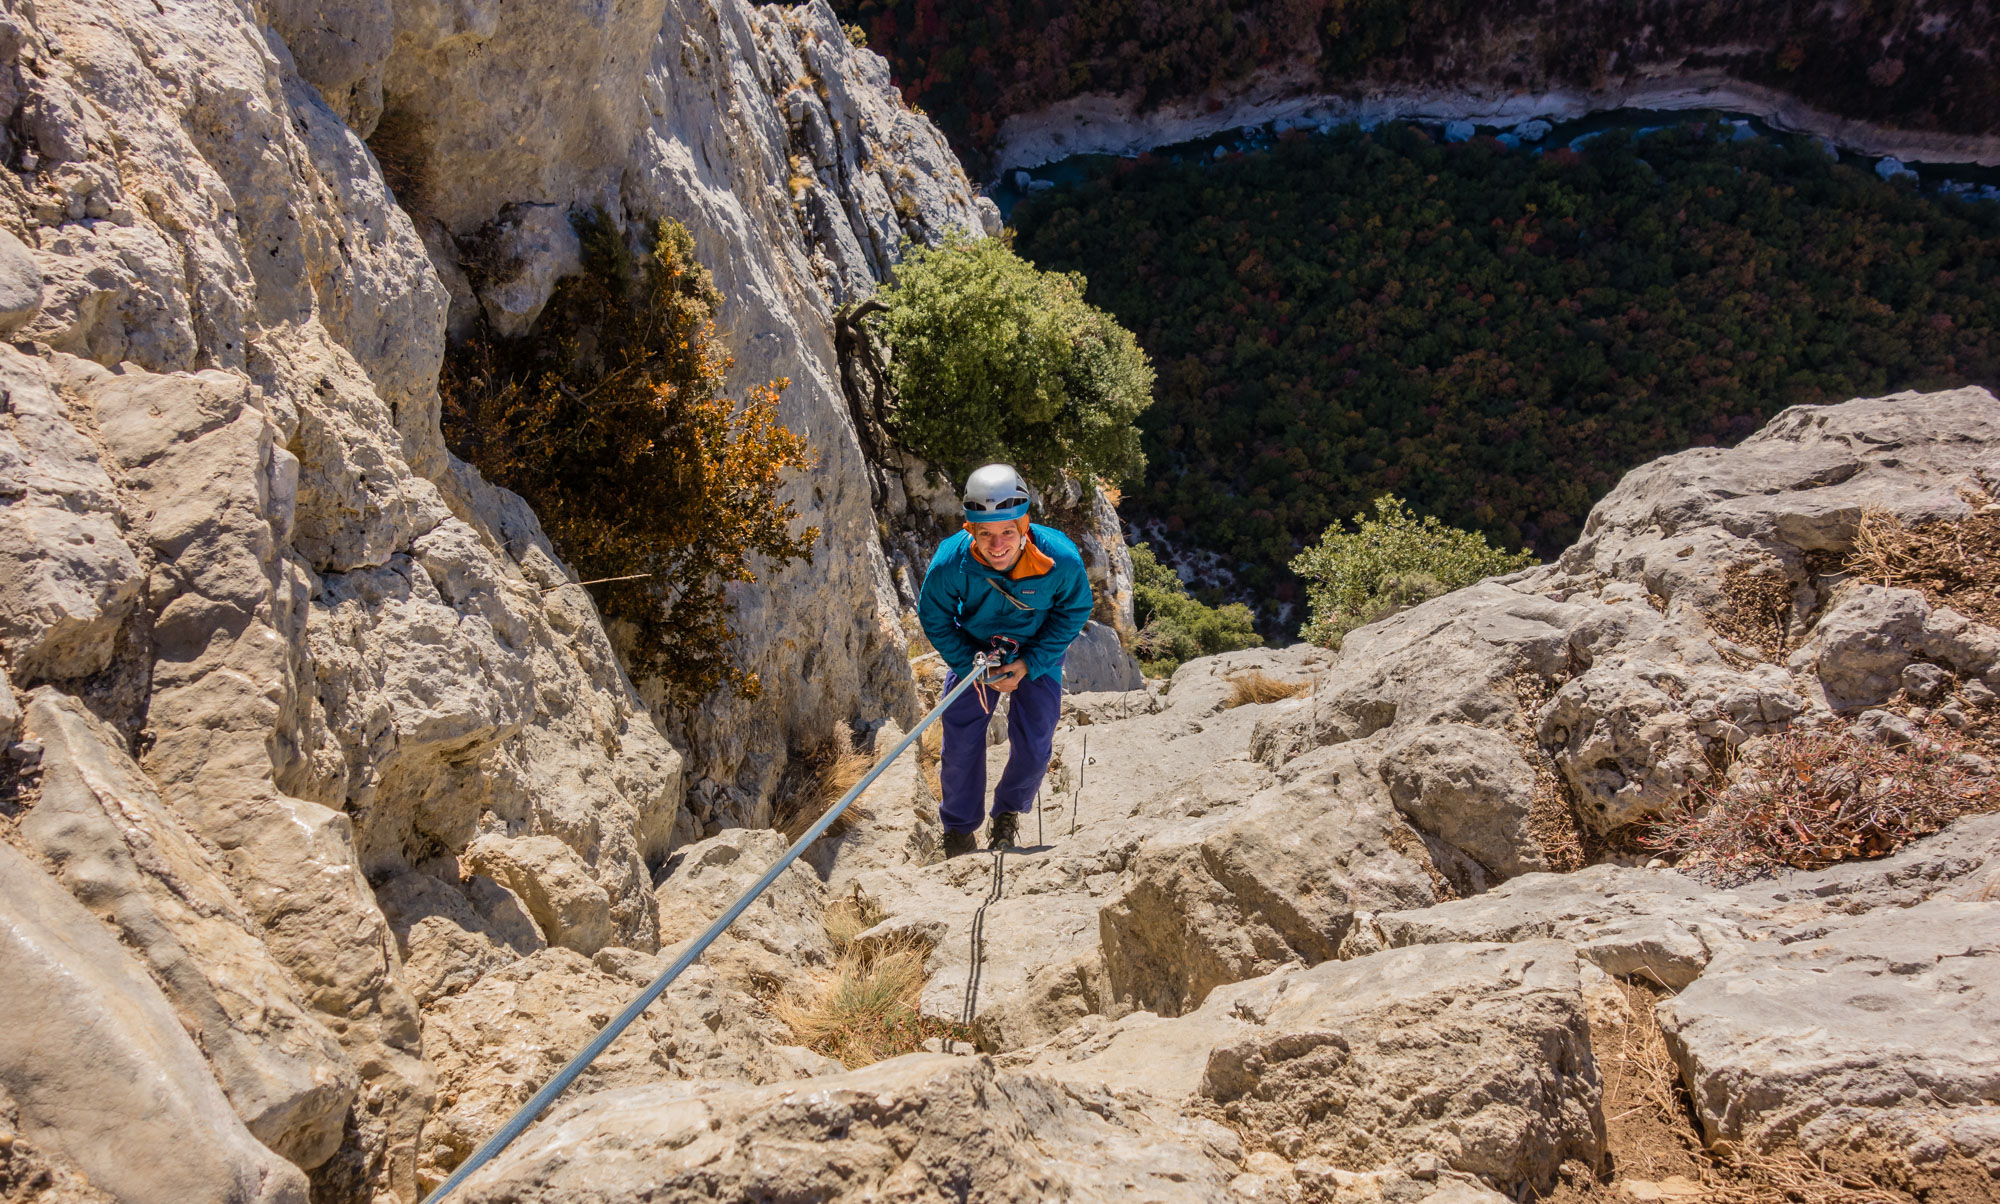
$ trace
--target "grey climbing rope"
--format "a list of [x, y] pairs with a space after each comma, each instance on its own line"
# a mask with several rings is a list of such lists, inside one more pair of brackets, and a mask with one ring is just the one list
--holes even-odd
[[1004, 862], [1007, 846], [993, 848], [994, 860], [991, 889], [974, 914], [971, 930], [966, 993], [961, 1012], [961, 1024], [969, 1029], [976, 1017], [978, 992], [982, 976], [985, 939], [985, 919], [988, 908], [1002, 897], [1004, 890]]
[[1088, 732], [1083, 735], [1082, 753], [1079, 760], [1077, 782], [1073, 796], [1070, 818], [1070, 836], [1074, 837], [1076, 828], [1077, 814], [1084, 777], [1088, 762]]
[[849, 805], [873, 783], [967, 688], [984, 680], [990, 660], [983, 653], [975, 658], [974, 670], [946, 694], [912, 730], [804, 834], [785, 853], [745, 894], [733, 903], [695, 942], [613, 1019], [586, 1046], [424, 1200], [424, 1204], [438, 1204], [473, 1173], [522, 1135], [589, 1065], [613, 1043], [778, 877], [797, 857], [823, 835]]

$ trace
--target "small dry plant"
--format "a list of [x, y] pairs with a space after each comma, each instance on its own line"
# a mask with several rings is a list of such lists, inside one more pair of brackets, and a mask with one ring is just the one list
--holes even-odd
[[[839, 725], [832, 736], [806, 757], [796, 760], [787, 775], [789, 780], [782, 789], [772, 825], [789, 840], [796, 841], [869, 771], [874, 762], [872, 756], [855, 748], [847, 727]], [[827, 836], [838, 836], [850, 831], [865, 816], [858, 799], [828, 829]]]
[[[1871, 509], [1861, 517], [1848, 567], [1859, 580], [1873, 584], [1919, 590], [1933, 605], [1945, 605], [1977, 621], [2000, 627], [2000, 511], [1978, 512], [1962, 519], [1907, 526], [1891, 513]], [[1967, 500], [1981, 509], [1993, 501], [1984, 491], [1968, 491]]]
[[1960, 815], [2000, 808], [2000, 795], [1991, 779], [1977, 776], [1957, 762], [1964, 750], [1954, 732], [1933, 720], [1915, 742], [1899, 748], [1885, 747], [1845, 732], [1791, 730], [1773, 738], [1756, 762], [1734, 783], [1699, 790], [1699, 802], [1667, 818], [1640, 839], [1642, 845], [1674, 857], [1680, 870], [1723, 884], [1735, 884], [1783, 867], [1814, 869], [1847, 859], [1885, 855], [1913, 839], [1938, 831]]
[[1276, 677], [1262, 670], [1251, 670], [1231, 676], [1231, 692], [1224, 704], [1227, 709], [1247, 704], [1264, 704], [1301, 696], [1309, 692], [1312, 687], [1310, 680], [1287, 680]]
[[835, 965], [809, 983], [804, 991], [778, 997], [773, 1003], [774, 1011], [803, 1044], [853, 1069], [917, 1050], [930, 1038], [964, 1039], [963, 1027], [920, 1015], [919, 1008], [927, 976], [924, 968], [931, 945], [916, 934], [898, 934], [882, 940], [859, 942], [859, 936], [885, 918], [878, 905], [858, 892], [830, 905], [822, 922], [835, 951]]

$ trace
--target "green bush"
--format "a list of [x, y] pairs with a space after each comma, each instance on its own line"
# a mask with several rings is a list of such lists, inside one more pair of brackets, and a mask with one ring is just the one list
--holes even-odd
[[892, 352], [889, 377], [897, 399], [888, 424], [904, 446], [955, 477], [985, 462], [1011, 461], [1032, 481], [1046, 486], [1063, 473], [1085, 480], [1137, 480], [1145, 467], [1134, 419], [1150, 403], [1154, 372], [1131, 333], [1083, 299], [1085, 281], [1079, 274], [1042, 272], [1015, 255], [1005, 241], [953, 239], [936, 249], [913, 247], [879, 298], [887, 308], [876, 328]]
[[1202, 656], [1260, 646], [1263, 641], [1254, 631], [1252, 612], [1240, 602], [1214, 607], [1190, 596], [1174, 571], [1160, 564], [1146, 543], [1130, 549], [1134, 570], [1134, 611], [1140, 630], [1138, 652], [1146, 676], [1169, 676], [1182, 662]]
[[1434, 516], [1416, 517], [1399, 498], [1385, 494], [1374, 502], [1376, 517], [1354, 516], [1355, 531], [1350, 534], [1337, 525], [1325, 532], [1319, 543], [1292, 560], [1291, 568], [1307, 582], [1310, 619], [1301, 633], [1308, 639], [1336, 649], [1349, 631], [1492, 575], [1508, 573], [1536, 562], [1529, 551], [1510, 554], [1488, 545], [1483, 535], [1446, 526]]

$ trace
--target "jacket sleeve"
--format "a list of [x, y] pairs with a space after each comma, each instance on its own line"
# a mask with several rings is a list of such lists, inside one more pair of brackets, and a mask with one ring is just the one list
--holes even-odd
[[918, 598], [918, 618], [924, 633], [949, 668], [961, 679], [973, 672], [975, 657], [985, 649], [964, 633], [958, 621], [964, 575], [953, 570], [941, 551], [928, 568]]
[[1028, 667], [1028, 677], [1037, 678], [1056, 672], [1067, 649], [1088, 622], [1093, 609], [1093, 596], [1087, 576], [1080, 564], [1067, 565], [1067, 571], [1040, 629], [1033, 638], [1024, 644], [1022, 656]]

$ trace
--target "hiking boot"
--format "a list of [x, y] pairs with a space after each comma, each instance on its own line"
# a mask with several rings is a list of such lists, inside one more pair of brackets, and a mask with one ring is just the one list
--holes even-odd
[[988, 849], [1014, 849], [1018, 817], [1018, 812], [996, 812], [992, 817], [988, 835]]
[[976, 832], [953, 832], [947, 831], [944, 836], [943, 847], [944, 854], [947, 859], [977, 851]]

